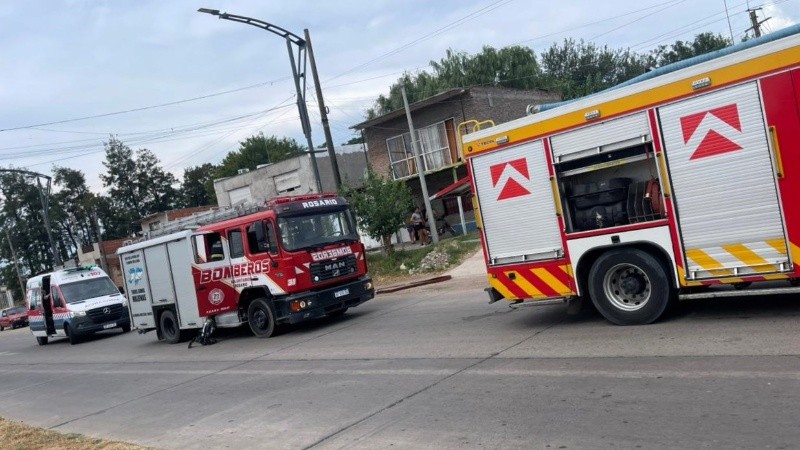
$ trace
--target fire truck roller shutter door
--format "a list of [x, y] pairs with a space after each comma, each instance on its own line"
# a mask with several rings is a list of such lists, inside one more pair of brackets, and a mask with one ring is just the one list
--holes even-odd
[[563, 247], [543, 142], [540, 140], [477, 156], [471, 160], [489, 257], [490, 264], [512, 262], [554, 259], [563, 256]]
[[785, 242], [784, 229], [758, 88], [754, 81], [682, 101], [660, 108], [659, 113], [680, 231], [686, 259], [687, 278], [712, 278], [761, 274], [791, 269]]

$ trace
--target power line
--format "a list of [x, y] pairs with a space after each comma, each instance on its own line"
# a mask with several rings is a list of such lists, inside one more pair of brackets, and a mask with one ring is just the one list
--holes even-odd
[[0, 129], [1, 132], [29, 129], [34, 129], [40, 127], [74, 122], [98, 118], [108, 117], [136, 112], [177, 105], [242, 91], [273, 84], [273, 83], [290, 78], [284, 77], [272, 81], [264, 82], [248, 86], [192, 98], [154, 105], [113, 112], [75, 118], [30, 125]]

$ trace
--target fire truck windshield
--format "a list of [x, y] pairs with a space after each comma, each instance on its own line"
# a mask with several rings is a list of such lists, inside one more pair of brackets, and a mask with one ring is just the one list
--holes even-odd
[[73, 303], [96, 297], [115, 294], [120, 294], [117, 288], [109, 278], [104, 276], [60, 285], [61, 292], [67, 303]]
[[330, 244], [357, 241], [358, 237], [354, 219], [349, 209], [340, 209], [342, 210], [320, 212], [301, 215], [294, 215], [278, 218], [278, 225], [282, 245], [286, 251], [294, 251], [305, 249], [323, 247]]

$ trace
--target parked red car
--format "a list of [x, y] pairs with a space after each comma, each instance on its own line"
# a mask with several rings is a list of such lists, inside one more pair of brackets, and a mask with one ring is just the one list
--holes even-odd
[[20, 306], [6, 309], [0, 312], [0, 331], [4, 330], [7, 327], [14, 329], [18, 327], [28, 326], [28, 310], [24, 307]]

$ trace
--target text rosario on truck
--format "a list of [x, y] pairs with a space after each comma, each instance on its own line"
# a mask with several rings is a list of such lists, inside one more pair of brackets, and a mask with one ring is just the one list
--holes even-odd
[[118, 251], [126, 281], [132, 324], [142, 332], [156, 330], [158, 337], [170, 343], [176, 343], [201, 329], [201, 342], [206, 342], [213, 329], [248, 325], [256, 337], [270, 337], [279, 324], [293, 324], [325, 316], [336, 316], [374, 297], [374, 287], [368, 275], [364, 247], [359, 238], [351, 209], [346, 199], [330, 194], [274, 198], [264, 209], [254, 213], [206, 225], [191, 231], [182, 231], [122, 247]]
[[490, 300], [590, 299], [602, 315], [614, 324], [644, 324], [654, 322], [678, 299], [757, 295], [800, 292], [800, 210], [793, 204], [800, 193], [800, 26], [793, 26], [757, 39], [649, 72], [624, 84], [581, 99], [532, 109], [537, 112], [510, 122], [486, 128], [476, 121], [464, 122], [475, 131], [462, 137], [462, 150], [468, 164], [487, 268]]

